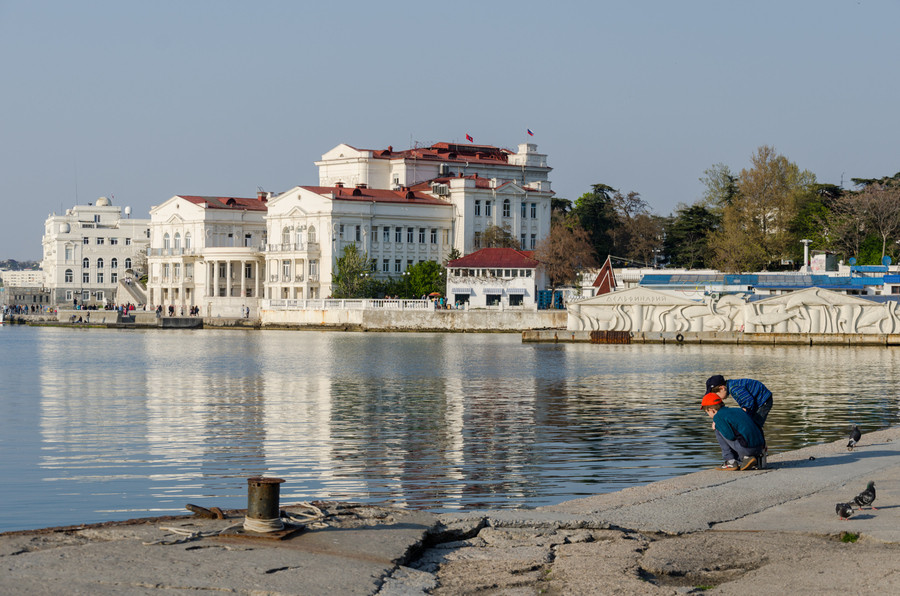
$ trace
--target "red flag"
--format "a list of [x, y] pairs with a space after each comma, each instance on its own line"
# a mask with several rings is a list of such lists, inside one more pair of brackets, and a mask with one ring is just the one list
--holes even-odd
[[467, 141], [472, 142], [474, 142], [474, 138], [467, 133], [465, 136]]

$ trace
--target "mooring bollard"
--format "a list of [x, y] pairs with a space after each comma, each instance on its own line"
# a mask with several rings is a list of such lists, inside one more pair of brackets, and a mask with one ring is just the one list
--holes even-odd
[[248, 479], [248, 506], [243, 529], [256, 532], [273, 532], [282, 530], [284, 526], [280, 516], [280, 505], [279, 500], [280, 486], [285, 480], [278, 478], [253, 477]]

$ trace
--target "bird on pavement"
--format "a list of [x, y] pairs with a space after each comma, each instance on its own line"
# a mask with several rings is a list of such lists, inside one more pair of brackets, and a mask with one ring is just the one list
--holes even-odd
[[864, 508], [870, 505], [872, 509], [877, 509], [872, 504], [876, 497], [875, 484], [873, 481], [869, 481], [865, 490], [856, 496], [853, 501], [860, 509]]
[[849, 441], [847, 445], [848, 451], [852, 451], [861, 438], [861, 433], [857, 425], [853, 425], [849, 432]]
[[835, 510], [837, 514], [842, 521], [848, 519], [853, 513], [853, 508], [851, 503], [836, 503]]

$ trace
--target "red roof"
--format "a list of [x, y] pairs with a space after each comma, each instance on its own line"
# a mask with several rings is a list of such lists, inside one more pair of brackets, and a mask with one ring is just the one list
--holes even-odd
[[382, 150], [372, 150], [373, 157], [384, 159], [399, 159], [403, 158], [450, 162], [489, 163], [508, 163], [508, 155], [515, 153], [509, 150], [488, 145], [460, 144], [454, 143], [440, 142], [427, 147], [419, 147], [395, 152], [392, 147]]
[[[432, 184], [449, 184], [452, 179], [466, 179], [475, 180], [475, 188], [486, 189], [491, 189], [491, 178], [486, 178], [475, 173], [467, 176], [445, 177], [440, 177], [418, 183], [409, 188], [417, 191], [421, 190], [431, 192], [431, 188]], [[555, 194], [551, 191], [543, 191], [524, 186], [523, 189], [529, 193], [534, 194], [534, 193]], [[515, 181], [498, 179], [499, 185], [494, 189], [499, 189], [509, 184], [518, 183]]]
[[206, 196], [178, 195], [177, 196], [192, 203], [200, 205], [204, 205], [208, 208], [219, 209], [231, 209], [244, 210], [267, 211], [267, 206], [266, 201], [258, 198], [216, 197]]
[[422, 192], [410, 190], [401, 190], [397, 191], [382, 189], [375, 189], [354, 187], [322, 186], [301, 186], [302, 189], [318, 194], [328, 196], [333, 195], [334, 200], [343, 200], [373, 202], [419, 204], [442, 205], [446, 207], [449, 203]]
[[526, 251], [509, 248], [484, 248], [463, 257], [449, 262], [447, 267], [458, 268], [500, 268], [533, 269], [538, 267], [540, 263], [533, 258], [533, 251]]

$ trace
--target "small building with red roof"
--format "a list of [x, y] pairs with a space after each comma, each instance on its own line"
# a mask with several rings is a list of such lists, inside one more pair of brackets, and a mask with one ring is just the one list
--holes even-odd
[[537, 309], [537, 290], [544, 286], [542, 271], [538, 268], [540, 264], [533, 256], [533, 252], [508, 248], [492, 248], [481, 249], [462, 258], [451, 261], [447, 264], [447, 297], [451, 304], [466, 304], [468, 308], [514, 308]]

